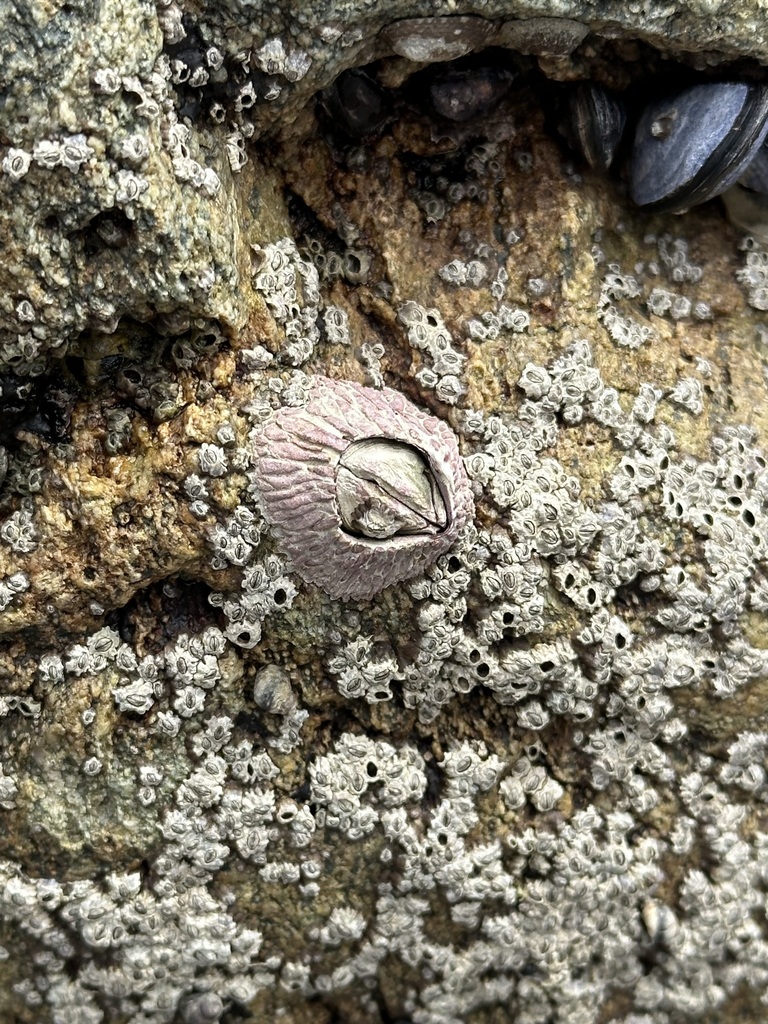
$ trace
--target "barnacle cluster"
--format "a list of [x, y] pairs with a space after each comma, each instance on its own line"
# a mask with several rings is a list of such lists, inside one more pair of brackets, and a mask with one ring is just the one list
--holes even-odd
[[[0, 892], [0, 1016], [43, 1024], [222, 1024], [231, 1020], [446, 1024], [465, 1022], [672, 1024], [762, 1022], [768, 985], [765, 698], [768, 675], [768, 421], [765, 414], [768, 258], [759, 234], [740, 239], [712, 203], [676, 220], [639, 209], [623, 193], [624, 115], [661, 146], [681, 132], [705, 88], [714, 110], [735, 100], [753, 159], [739, 187], [758, 194], [760, 177], [759, 77], [747, 62], [725, 73], [663, 60], [657, 47], [671, 20], [652, 9], [639, 47], [570, 17], [510, 18], [508, 11], [409, 18], [282, 26], [279, 5], [207, 6], [204, 18], [172, 0], [135, 33], [131, 60], [101, 20], [75, 60], [82, 77], [64, 125], [39, 112], [2, 142], [0, 188], [25, 210], [24, 248], [0, 270], [26, 283], [5, 289], [0, 441]], [[684, 206], [713, 182], [734, 174], [735, 152], [697, 146]], [[23, 205], [31, 193], [50, 195], [45, 214]], [[679, 102], [668, 122], [656, 106]]]

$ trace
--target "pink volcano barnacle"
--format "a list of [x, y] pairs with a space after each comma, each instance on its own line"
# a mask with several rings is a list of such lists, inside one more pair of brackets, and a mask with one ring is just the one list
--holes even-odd
[[421, 411], [398, 392], [387, 388], [377, 390], [351, 382], [318, 377], [313, 380], [305, 406], [281, 408], [255, 437], [254, 467], [263, 510], [297, 573], [307, 582], [323, 588], [331, 597], [369, 599], [389, 585], [415, 576], [450, 547], [474, 511], [472, 494], [454, 433], [442, 421]]

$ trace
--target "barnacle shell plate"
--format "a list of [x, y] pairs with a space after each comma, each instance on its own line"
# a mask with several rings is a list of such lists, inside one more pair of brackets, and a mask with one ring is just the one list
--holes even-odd
[[[291, 566], [306, 582], [317, 585], [335, 598], [369, 599], [391, 584], [416, 576], [451, 546], [474, 510], [473, 497], [455, 436], [444, 422], [421, 411], [397, 391], [386, 388], [379, 390], [319, 376], [313, 380], [305, 406], [283, 408], [253, 434], [254, 473], [265, 517], [273, 526], [281, 547], [291, 559]], [[354, 466], [359, 479], [388, 493], [391, 481], [396, 480], [397, 444], [404, 446], [403, 481], [396, 498], [405, 504], [395, 535], [365, 536], [350, 529], [350, 512], [339, 510], [339, 476]], [[365, 461], [354, 454], [366, 439], [376, 443], [365, 447], [370, 452], [389, 451], [394, 464], [368, 474]], [[426, 510], [424, 529], [415, 528], [408, 514], [423, 505]], [[414, 454], [423, 462], [425, 483], [414, 469]], [[342, 475], [342, 489], [348, 486]]]

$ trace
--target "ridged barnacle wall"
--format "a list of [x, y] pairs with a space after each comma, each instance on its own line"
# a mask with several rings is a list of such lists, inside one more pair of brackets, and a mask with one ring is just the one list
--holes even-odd
[[378, 390], [351, 382], [315, 377], [305, 406], [282, 408], [252, 436], [255, 472], [262, 507], [295, 571], [307, 582], [315, 584], [335, 598], [369, 599], [389, 585], [413, 577], [450, 547], [473, 512], [473, 497], [454, 433], [440, 420], [423, 412], [399, 393], [386, 387]]

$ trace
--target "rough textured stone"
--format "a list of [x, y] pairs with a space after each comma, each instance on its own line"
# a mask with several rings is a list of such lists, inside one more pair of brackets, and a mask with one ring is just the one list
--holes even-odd
[[[0, 1019], [59, 1024], [245, 1021], [448, 1024], [763, 1022], [766, 1012], [768, 581], [768, 253], [729, 224], [717, 202], [676, 217], [648, 216], [629, 203], [619, 170], [608, 179], [582, 167], [557, 135], [559, 88], [584, 77], [639, 94], [676, 60], [687, 73], [758, 76], [768, 48], [759, 4], [502, 3], [437, 5], [403, 0], [393, 4], [241, 4], [33, 3], [0, 9], [0, 229], [5, 242], [0, 278]], [[262, 517], [258, 481], [272, 412], [305, 404], [317, 376], [393, 388], [455, 432], [474, 493], [476, 518], [423, 573], [361, 602], [334, 600], [293, 573], [278, 527]], [[438, 73], [393, 51], [391, 23], [468, 15], [453, 98], [484, 96], [468, 120], [435, 117], [429, 89]], [[386, 97], [367, 138], [351, 140], [314, 96], [346, 69], [366, 64]], [[441, 23], [419, 39], [446, 39]]]

